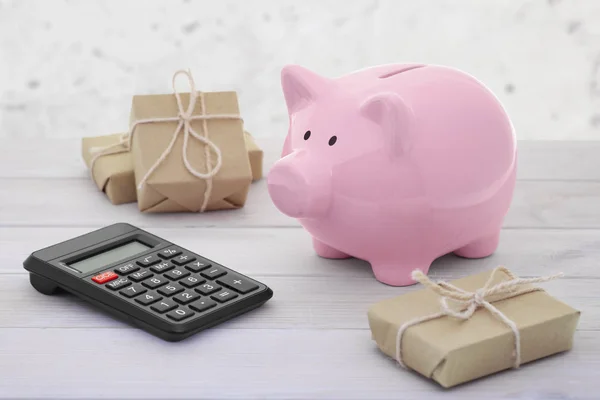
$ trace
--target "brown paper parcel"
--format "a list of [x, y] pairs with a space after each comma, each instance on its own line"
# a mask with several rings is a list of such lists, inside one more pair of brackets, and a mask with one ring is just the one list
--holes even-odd
[[137, 197], [136, 192], [132, 158], [126, 147], [126, 143], [120, 144], [123, 134], [114, 134], [112, 135], [93, 137], [86, 137], [82, 139], [82, 156], [87, 167], [91, 169], [91, 164], [96, 151], [111, 147], [121, 147], [122, 152], [100, 156], [96, 161], [92, 173], [92, 178], [100, 190], [104, 191], [111, 202], [116, 205], [121, 204], [135, 202]]
[[[511, 329], [484, 308], [478, 308], [468, 320], [461, 320], [447, 315], [405, 328], [401, 342], [401, 359], [406, 367], [432, 379], [447, 388], [510, 368], [515, 364], [515, 335]], [[520, 338], [520, 354], [521, 364], [571, 349], [574, 332], [580, 316], [580, 312], [540, 290], [497, 301], [489, 300], [495, 308], [516, 324]], [[440, 312], [440, 295], [429, 289], [423, 289], [377, 303], [368, 310], [368, 318], [373, 338], [382, 352], [395, 359], [397, 355], [397, 338], [399, 329], [406, 323]], [[470, 293], [482, 288], [493, 272], [490, 271], [451, 282], [455, 286]], [[509, 271], [498, 270], [494, 279], [494, 284], [510, 280]]]
[[252, 176], [253, 181], [262, 179], [263, 175], [263, 165], [264, 153], [262, 149], [257, 145], [254, 139], [251, 134], [245, 131], [244, 134], [249, 161], [251, 166]]
[[[133, 165], [131, 154], [127, 149], [127, 141], [120, 145], [123, 134], [113, 134], [104, 136], [92, 137], [83, 137], [82, 142], [82, 156], [87, 167], [91, 169], [92, 160], [96, 154], [110, 148], [122, 148], [122, 152], [113, 154], [101, 155], [97, 160], [92, 171], [93, 179], [100, 190], [104, 191], [111, 202], [115, 205], [136, 202], [137, 198]], [[251, 167], [253, 181], [261, 180], [263, 172], [263, 162], [264, 154], [249, 132], [244, 131], [244, 135], [248, 157]]]
[[[139, 209], [146, 212], [201, 212], [207, 185], [211, 185], [205, 211], [240, 208], [244, 206], [252, 179], [252, 175], [245, 144], [242, 121], [233, 119], [211, 119], [206, 121], [194, 120], [190, 122], [192, 128], [202, 136], [207, 136], [203, 126], [206, 122], [208, 137], [221, 152], [222, 164], [216, 175], [209, 180], [196, 177], [189, 172], [183, 162], [184, 133], [180, 133], [166, 158], [148, 178], [144, 185], [140, 188], [140, 181], [157, 162], [173, 138], [178, 122], [156, 122], [137, 124], [132, 139], [132, 151], [136, 181], [138, 188], [137, 196]], [[175, 95], [138, 95], [133, 98], [131, 117], [132, 124], [140, 120], [160, 118], [171, 118], [180, 114]], [[206, 110], [202, 110], [202, 102], [197, 100], [192, 115], [239, 114], [237, 95], [235, 92], [210, 92], [203, 93]], [[205, 173], [214, 168], [217, 156], [211, 149], [208, 167], [205, 151], [206, 144], [190, 136], [188, 140], [187, 154], [189, 162], [194, 169]], [[188, 108], [190, 93], [181, 93], [181, 100], [184, 107]]]

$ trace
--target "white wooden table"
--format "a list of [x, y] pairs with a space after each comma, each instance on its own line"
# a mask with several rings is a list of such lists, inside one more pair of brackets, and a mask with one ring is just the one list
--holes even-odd
[[[253, 184], [247, 206], [241, 210], [200, 214], [141, 214], [134, 204], [114, 206], [94, 187], [81, 161], [78, 140], [0, 139], [0, 380], [0, 398], [239, 398], [434, 399], [600, 399], [600, 143], [520, 142], [518, 183], [512, 208], [506, 220], [499, 249], [494, 256], [480, 260], [466, 260], [447, 255], [433, 264], [431, 276], [450, 280], [503, 264], [525, 277], [564, 271], [567, 277], [543, 286], [552, 294], [583, 311], [572, 351], [445, 391], [432, 382], [400, 369], [380, 352], [370, 337], [366, 314], [369, 304], [418, 288], [393, 288], [376, 282], [367, 263], [356, 260], [325, 260], [314, 255], [309, 237], [295, 221], [280, 214], [270, 202], [264, 180]], [[70, 295], [44, 296], [32, 289], [21, 263], [30, 252], [118, 221], [130, 222], [265, 282], [274, 289], [274, 296], [264, 307], [179, 343], [168, 343], [115, 320]], [[267, 153], [265, 163], [267, 169], [279, 152], [280, 141], [259, 141]]]

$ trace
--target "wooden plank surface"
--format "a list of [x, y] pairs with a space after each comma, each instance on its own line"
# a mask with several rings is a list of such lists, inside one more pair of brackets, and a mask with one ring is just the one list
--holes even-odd
[[[379, 301], [418, 289], [418, 286], [399, 288], [383, 286], [372, 278], [345, 277], [343, 282], [332, 277], [308, 277], [268, 276], [254, 274], [252, 276], [268, 285], [275, 293], [273, 300], [257, 310], [224, 324], [219, 328], [226, 329], [352, 329], [368, 330], [367, 313], [369, 306]], [[54, 296], [49, 298], [35, 291], [29, 284], [28, 275], [24, 274], [14, 275], [0, 275], [0, 287], [4, 287], [5, 297], [13, 300], [8, 304], [0, 304], [0, 328], [120, 328], [127, 329], [127, 325], [99, 312], [90, 306], [68, 294]], [[592, 295], [597, 289], [598, 281], [593, 279], [564, 279], [543, 284], [543, 287], [556, 298], [569, 304], [577, 304], [584, 315], [579, 324], [579, 329], [587, 331], [600, 331], [600, 306], [597, 296]], [[20, 309], [17, 313], [13, 304], [19, 304]]]
[[[114, 206], [97, 189], [91, 181], [56, 178], [14, 179], [2, 178], [0, 182], [0, 220], [6, 226], [73, 226], [98, 227], [114, 222], [128, 222], [143, 228], [168, 227], [298, 227], [299, 223], [279, 212], [272, 203], [267, 192], [265, 179], [253, 184], [245, 207], [237, 210], [217, 211], [204, 214], [160, 214], [139, 212], [135, 203]], [[518, 181], [512, 205], [504, 223], [505, 228], [600, 228], [600, 182], [562, 181]]]
[[[321, 328], [367, 328], [365, 314], [368, 306], [380, 300], [413, 290], [418, 287], [396, 288], [379, 284], [373, 277], [369, 263], [359, 260], [330, 260], [317, 257], [312, 250], [309, 237], [302, 229], [196, 229], [169, 228], [152, 230], [157, 234], [191, 249], [207, 249], [203, 251], [208, 257], [265, 282], [277, 292], [277, 301], [290, 306], [272, 309], [267, 315], [259, 312], [249, 320], [275, 327], [281, 324], [300, 326], [304, 323]], [[430, 277], [448, 280], [456, 279], [501, 265], [509, 265], [519, 276], [532, 276], [565, 272], [565, 279], [546, 284], [550, 292], [568, 303], [578, 303], [590, 319], [582, 318], [580, 329], [600, 329], [600, 315], [585, 312], [600, 306], [595, 296], [588, 296], [595, 291], [595, 272], [590, 278], [590, 269], [595, 268], [600, 254], [600, 231], [592, 230], [559, 231], [517, 230], [504, 230], [502, 234], [500, 247], [494, 255], [485, 259], [467, 260], [450, 255], [438, 259], [431, 268]], [[32, 305], [12, 320], [13, 308], [8, 304], [0, 305], [0, 326], [21, 327], [48, 323], [53, 327], [81, 327], [99, 321], [95, 326], [103, 326], [110, 318], [97, 319], [95, 314], [77, 312], [87, 306], [68, 295], [58, 296], [55, 301], [35, 307], [44, 297], [31, 288], [21, 263], [32, 249], [42, 248], [54, 242], [87, 233], [86, 228], [0, 228], [0, 247], [12, 250], [1, 255], [0, 263], [6, 267], [0, 271], [0, 287], [5, 287], [6, 296], [22, 304]], [[337, 299], [334, 308], [319, 307], [328, 297]], [[272, 249], [266, 253], [254, 251], [266, 244]], [[63, 308], [69, 311], [57, 316], [55, 311]]]
[[543, 399], [598, 399], [593, 384], [598, 378], [597, 362], [600, 357], [598, 332], [577, 332], [572, 351], [482, 379], [446, 392], [416, 374], [402, 370], [390, 359], [380, 354], [367, 331], [346, 330], [260, 329], [227, 330], [215, 329], [180, 343], [166, 343], [137, 331], [124, 332], [119, 329], [5, 329], [2, 333], [3, 342], [0, 348], [0, 370], [6, 373], [0, 382], [0, 394], [14, 393], [17, 387], [22, 398], [50, 397], [63, 399], [104, 398], [173, 399], [177, 398], [236, 399], [387, 399], [418, 400], [439, 398], [456, 400]]
[[[0, 288], [0, 398], [217, 398], [446, 399], [597, 399], [600, 379], [600, 174], [600, 143], [570, 142], [523, 142], [519, 144], [519, 172], [515, 199], [504, 225], [499, 249], [493, 256], [479, 260], [465, 260], [448, 254], [435, 262], [429, 275], [443, 279], [455, 279], [504, 264], [523, 277], [564, 271], [566, 278], [543, 285], [552, 295], [583, 311], [572, 351], [446, 391], [429, 381], [397, 367], [394, 362], [381, 354], [371, 339], [365, 312], [376, 301], [415, 290], [419, 287], [396, 288], [377, 283], [367, 262], [359, 260], [325, 260], [314, 255], [309, 237], [295, 221], [280, 214], [270, 203], [264, 180], [253, 185], [247, 205], [242, 210], [201, 214], [152, 215], [139, 213], [134, 204], [113, 207], [92, 184], [79, 156], [79, 140], [0, 139], [0, 149], [11, 148], [0, 159]], [[271, 285], [275, 297], [261, 308], [180, 343], [166, 343], [110, 317], [68, 294], [46, 297], [32, 289], [21, 263], [30, 252], [117, 221], [133, 223]], [[258, 140], [266, 152], [265, 171], [278, 157], [281, 140]]]
[[[88, 174], [81, 155], [81, 140], [73, 139], [25, 138], [0, 138], [0, 149], [11, 149], [15, 151], [4, 151], [2, 155], [2, 167], [0, 171], [0, 178], [50, 178], [54, 177], [65, 178], [88, 178]], [[600, 180], [600, 145], [600, 141], [519, 141], [518, 146], [518, 180]], [[283, 138], [260, 137], [255, 140], [264, 151], [265, 173], [279, 156], [283, 145]]]
[[[27, 152], [5, 152], [0, 169], [0, 220], [4, 226], [76, 226], [99, 227], [112, 222], [125, 221], [144, 228], [169, 226], [206, 227], [277, 227], [300, 226], [296, 221], [283, 215], [272, 205], [266, 189], [266, 181], [262, 180], [253, 184], [245, 207], [239, 210], [192, 215], [188, 214], [168, 215], [139, 213], [136, 204], [112, 205], [99, 191], [90, 179], [81, 159], [77, 140], [56, 140], [56, 146], [46, 140], [30, 142], [12, 139], [6, 144], [12, 148], [29, 146]], [[519, 154], [519, 178], [513, 202], [504, 224], [505, 228], [600, 228], [600, 165], [600, 142], [569, 142], [561, 146], [550, 142], [522, 142]], [[277, 158], [281, 146], [278, 139], [263, 140], [259, 143], [265, 148], [265, 172]]]
[[[372, 278], [370, 264], [360, 260], [333, 260], [320, 258], [314, 253], [309, 235], [303, 229], [259, 228], [238, 229], [226, 228], [153, 228], [152, 232], [190, 249], [194, 249], [214, 260], [251, 275], [274, 276], [331, 277], [337, 279], [344, 279], [349, 277]], [[563, 272], [570, 278], [587, 278], [597, 276], [600, 272], [600, 230], [585, 229], [573, 230], [502, 230], [499, 248], [491, 257], [474, 260], [468, 260], [451, 255], [444, 256], [433, 263], [430, 272], [431, 276], [441, 279], [455, 279], [501, 265], [507, 265], [524, 277]], [[0, 273], [23, 273], [22, 262], [32, 251], [88, 232], [89, 228], [76, 228], [0, 227], [0, 269]]]

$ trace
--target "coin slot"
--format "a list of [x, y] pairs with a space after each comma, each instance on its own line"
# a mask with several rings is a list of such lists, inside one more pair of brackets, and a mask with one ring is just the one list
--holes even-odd
[[410, 65], [412, 66], [407, 66], [403, 68], [389, 72], [379, 77], [381, 79], [385, 79], [396, 75], [404, 72], [423, 67], [423, 65]]

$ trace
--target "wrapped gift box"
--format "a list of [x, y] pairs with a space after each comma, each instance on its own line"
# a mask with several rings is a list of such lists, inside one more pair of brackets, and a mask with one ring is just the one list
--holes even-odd
[[89, 169], [94, 156], [97, 152], [107, 148], [114, 148], [122, 151], [112, 154], [108, 154], [98, 157], [92, 170], [92, 178], [100, 190], [104, 192], [112, 203], [117, 205], [127, 203], [135, 202], [137, 198], [133, 168], [133, 161], [131, 155], [127, 150], [125, 143], [119, 143], [124, 134], [115, 134], [111, 135], [94, 137], [87, 137], [82, 139], [82, 155], [85, 163]]
[[[137, 95], [133, 97], [131, 113], [131, 125], [137, 124], [133, 133], [131, 149], [136, 180], [138, 205], [140, 210], [146, 212], [197, 212], [239, 208], [244, 206], [252, 179], [243, 132], [243, 123], [241, 119], [215, 117], [221, 115], [239, 115], [237, 94], [233, 92], [203, 92], [203, 101], [196, 101], [190, 108], [190, 93], [180, 93], [178, 98], [172, 94], [158, 95]], [[217, 167], [219, 154], [208, 144], [198, 139], [193, 133], [208, 139], [221, 151], [221, 167], [214, 176], [207, 178], [199, 177], [193, 174], [209, 174]], [[189, 127], [178, 117], [189, 112]], [[210, 115], [215, 119], [191, 119]], [[189, 134], [186, 147], [185, 138]]]
[[[137, 196], [132, 158], [130, 152], [122, 152], [99, 157], [93, 171], [93, 179], [99, 189], [105, 192], [110, 201], [114, 204], [132, 203], [137, 201]], [[82, 156], [86, 165], [90, 168], [92, 159], [96, 151], [113, 146], [121, 147], [126, 151], [125, 144], [119, 144], [123, 134], [114, 134], [105, 136], [89, 137], [82, 138]], [[250, 133], [245, 130], [244, 137], [251, 169], [253, 182], [263, 178], [263, 162], [264, 154]]]
[[[463, 319], [452, 316], [442, 307], [440, 291], [447, 287], [454, 293], [470, 293], [475, 303], [477, 290], [485, 286], [493, 271], [489, 271], [451, 282], [458, 290], [443, 284], [438, 284], [377, 303], [368, 310], [368, 318], [373, 338], [382, 352], [409, 368], [447, 388], [513, 367], [517, 356], [522, 364], [571, 349], [575, 330], [580, 316], [580, 312], [530, 284], [519, 285], [512, 294], [499, 295], [483, 298], [516, 326], [518, 335], [504, 322], [486, 308], [475, 304], [475, 310], [469, 318]], [[501, 268], [496, 270], [491, 285], [513, 281], [514, 277], [510, 271]], [[464, 317], [465, 310], [458, 308], [455, 312]], [[516, 336], [518, 336], [520, 348], [516, 355]], [[446, 304], [452, 304], [451, 300], [446, 299]], [[466, 301], [462, 306], [469, 307]]]

